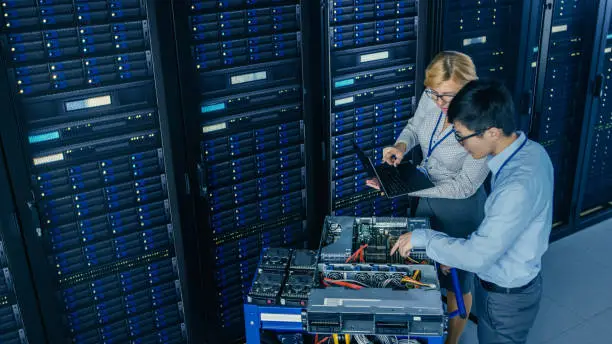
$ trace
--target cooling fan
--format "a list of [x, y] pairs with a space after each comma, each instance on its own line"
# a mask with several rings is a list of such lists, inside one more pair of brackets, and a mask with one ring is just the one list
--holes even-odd
[[255, 280], [247, 297], [247, 302], [255, 304], [268, 305], [277, 304], [277, 300], [280, 293], [283, 281], [285, 277], [285, 271], [259, 271]]
[[291, 258], [292, 252], [290, 249], [280, 248], [269, 248], [264, 250], [261, 261], [259, 265], [259, 270], [277, 270], [284, 271], [287, 267]]
[[291, 271], [282, 290], [280, 301], [281, 305], [302, 307], [307, 305], [307, 301], [310, 290], [313, 283], [313, 279], [314, 273], [312, 272], [305, 273], [301, 272], [295, 272]]
[[289, 267], [292, 270], [298, 270], [313, 271], [316, 269], [317, 257], [317, 252], [310, 250], [299, 249], [294, 251], [291, 260]]

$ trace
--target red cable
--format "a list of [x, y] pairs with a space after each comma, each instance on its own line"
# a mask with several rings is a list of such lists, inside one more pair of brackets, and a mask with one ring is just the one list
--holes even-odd
[[363, 288], [362, 286], [354, 284], [348, 282], [338, 281], [326, 278], [323, 280], [328, 283], [334, 284], [339, 286], [343, 286], [352, 289], [359, 290]]
[[368, 246], [368, 244], [364, 244], [366, 245], [361, 245], [360, 248], [355, 251], [345, 262], [345, 263], [349, 263], [349, 262], [358, 258], [358, 256], [361, 262], [365, 262], [364, 257], [364, 251]]
[[[326, 341], [329, 340], [330, 337], [328, 336], [329, 337], [324, 337], [324, 338], [317, 342], [315, 343], [318, 344], [322, 344]], [[316, 342], [316, 339], [315, 340]]]

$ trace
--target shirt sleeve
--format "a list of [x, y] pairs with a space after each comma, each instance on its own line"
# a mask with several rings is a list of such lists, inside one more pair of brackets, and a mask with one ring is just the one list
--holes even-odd
[[431, 99], [428, 98], [424, 92], [420, 99], [416, 110], [414, 116], [409, 119], [406, 126], [402, 131], [398, 137], [395, 143], [402, 143], [406, 144], [406, 152], [410, 151], [414, 147], [419, 144], [418, 135], [419, 129], [432, 105]]
[[452, 238], [443, 233], [432, 230], [426, 230], [418, 229], [412, 232], [411, 245], [416, 248], [425, 248], [428, 256], [432, 259], [442, 264], [463, 270], [478, 273], [486, 271], [513, 245], [515, 241], [527, 228], [531, 220], [530, 214], [534, 213], [534, 197], [530, 195], [526, 186], [515, 183], [505, 187], [501, 190], [491, 194], [492, 199], [487, 209], [487, 214], [478, 229], [467, 239]]
[[410, 193], [409, 196], [418, 197], [436, 198], [457, 199], [464, 199], [474, 195], [485, 180], [489, 172], [486, 162], [486, 158], [478, 159], [474, 159], [469, 153], [465, 159], [461, 169], [453, 178], [446, 179], [438, 183], [434, 187]]

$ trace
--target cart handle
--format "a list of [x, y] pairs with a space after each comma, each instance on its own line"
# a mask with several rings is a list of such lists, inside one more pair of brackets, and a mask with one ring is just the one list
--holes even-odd
[[453, 290], [455, 294], [456, 300], [458, 307], [458, 309], [454, 311], [449, 314], [449, 319], [454, 317], [458, 315], [463, 319], [467, 319], [467, 313], [464, 302], [459, 281], [457, 270], [454, 268], [450, 268], [450, 271], [452, 280]]

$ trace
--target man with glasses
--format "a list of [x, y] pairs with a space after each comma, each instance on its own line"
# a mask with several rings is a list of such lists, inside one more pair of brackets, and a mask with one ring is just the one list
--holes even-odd
[[525, 343], [538, 311], [541, 297], [542, 285], [540, 273], [542, 256], [548, 247], [548, 240], [552, 225], [553, 187], [553, 169], [549, 156], [541, 145], [528, 139], [523, 132], [516, 132], [512, 99], [507, 89], [498, 82], [477, 80], [470, 82], [456, 95], [449, 108], [448, 117], [454, 126], [456, 140], [476, 159], [488, 157], [487, 163], [492, 173], [492, 190], [485, 204], [485, 217], [477, 230], [468, 239], [454, 238], [446, 234], [431, 230], [416, 230], [401, 237], [392, 249], [392, 254], [398, 251], [403, 256], [408, 256], [412, 247], [425, 247], [428, 256], [442, 264], [449, 265], [475, 273], [475, 296], [479, 311], [478, 336], [480, 344], [495, 343]]
[[[435, 56], [426, 69], [424, 84], [426, 88], [419, 100], [416, 110], [396, 140], [394, 145], [383, 148], [383, 161], [387, 164], [397, 166], [411, 149], [419, 149], [424, 157], [417, 168], [432, 181], [433, 187], [410, 193], [409, 196], [418, 198], [418, 205], [415, 212], [416, 216], [429, 218], [432, 227], [451, 236], [466, 238], [475, 231], [484, 217], [483, 212], [486, 194], [483, 184], [489, 172], [485, 159], [473, 159], [453, 137], [454, 130], [447, 116], [448, 107], [455, 94], [468, 82], [477, 78], [476, 69], [470, 57], [462, 53], [454, 51], [442, 51]], [[442, 269], [438, 269], [440, 286], [447, 291], [447, 307], [449, 312], [457, 310], [457, 296], [462, 298], [469, 314], [472, 304], [473, 273], [457, 269], [461, 295], [455, 295], [452, 278]], [[466, 319], [457, 317], [450, 319], [445, 344], [458, 344], [463, 330], [466, 324]], [[379, 189], [378, 180], [372, 179], [367, 181], [367, 185]]]

